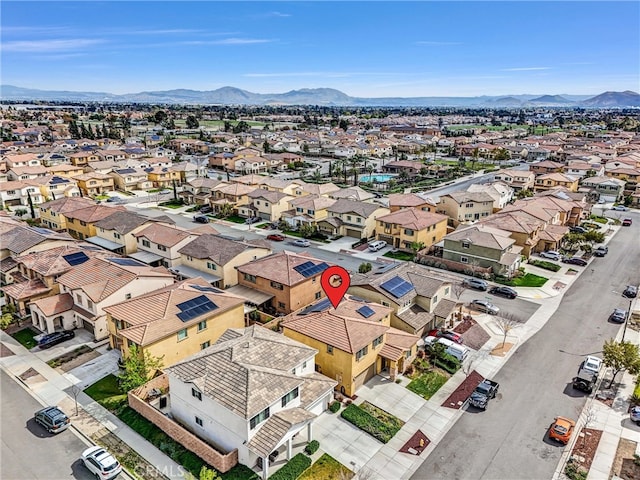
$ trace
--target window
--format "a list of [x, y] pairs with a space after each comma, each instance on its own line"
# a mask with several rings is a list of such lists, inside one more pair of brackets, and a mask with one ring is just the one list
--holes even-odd
[[469, 261], [468, 257], [462, 256], [460, 258], [460, 262], [463, 263], [468, 263]]
[[142, 245], [145, 247], [150, 247], [150, 242], [147, 240], [143, 239], [142, 241]]
[[350, 215], [347, 215], [347, 221], [351, 222], [352, 218]]
[[121, 237], [121, 235], [119, 233], [115, 232], [114, 232], [113, 236], [115, 237], [113, 238], [120, 239]]
[[357, 217], [356, 219], [357, 223], [362, 223], [362, 219], [361, 217]]
[[200, 346], [201, 350], [203, 350], [209, 347], [210, 345], [210, 341], [207, 341], [203, 343]]
[[414, 235], [414, 231], [410, 229], [405, 229], [404, 232], [405, 235], [408, 236], [412, 236]]
[[198, 322], [198, 332], [199, 332], [206, 329], [207, 327], [207, 321], [205, 320]]
[[306, 369], [307, 365], [307, 364], [306, 360], [304, 363], [303, 361], [302, 368], [302, 369]]
[[315, 211], [310, 209], [308, 209], [307, 212], [307, 214], [312, 215], [316, 214], [315, 213]]
[[87, 303], [87, 305], [89, 309], [93, 309], [93, 302], [90, 300], [88, 300]]
[[[216, 264], [215, 264], [211, 262], [207, 262], [207, 268], [212, 270], [216, 270], [217, 268]], [[190, 259], [191, 261], [191, 258]]]
[[202, 401], [202, 393], [197, 389], [192, 387], [192, 392], [191, 390], [192, 396], [193, 397], [194, 397], [201, 401]]
[[322, 292], [316, 292], [315, 297], [315, 299], [320, 299], [321, 297]]
[[161, 251], [165, 251], [168, 249], [165, 246], [161, 245], [157, 245], [157, 249]]
[[250, 420], [250, 428], [253, 429], [259, 424], [269, 418], [270, 414], [270, 411], [268, 406], [267, 408], [252, 418]]
[[278, 308], [285, 309], [283, 308], [287, 308], [286, 307], [285, 303], [281, 302], [278, 302]]
[[88, 224], [86, 222], [82, 221], [80, 221], [80, 223], [82, 226], [86, 226]]
[[270, 284], [272, 288], [279, 290], [283, 290], [283, 284], [277, 282], [271, 281]]
[[186, 327], [185, 329], [181, 329], [177, 334], [177, 340], [180, 341], [181, 341], [187, 338], [188, 335]]
[[297, 386], [296, 388], [281, 398], [281, 406], [284, 407], [290, 402], [299, 396], [299, 390]]
[[327, 353], [329, 354], [333, 354], [333, 346], [329, 345], [327, 345]]
[[303, 209], [298, 207], [296, 209], [297, 214], [298, 213], [303, 213]]
[[252, 283], [256, 283], [256, 277], [253, 275], [249, 275], [251, 274], [244, 273], [244, 280]]
[[437, 303], [438, 299], [437, 295], [432, 298], [432, 303], [435, 304]]
[[462, 244], [462, 248], [468, 249], [469, 247], [470, 249], [470, 243], [468, 242], [464, 242], [463, 240]]
[[358, 361], [368, 353], [368, 345], [360, 349], [356, 354], [356, 361]]
[[382, 344], [383, 338], [382, 334], [381, 336], [380, 336], [373, 341], [373, 345], [372, 345], [374, 349], [379, 345]]
[[82, 297], [78, 294], [76, 294], [76, 301], [79, 305], [83, 305]]
[[197, 425], [202, 427], [203, 425], [203, 420], [200, 418], [196, 416], [195, 417], [195, 422]]

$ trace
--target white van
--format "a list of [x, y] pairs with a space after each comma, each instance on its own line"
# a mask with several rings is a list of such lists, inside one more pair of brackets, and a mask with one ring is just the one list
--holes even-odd
[[469, 354], [469, 350], [467, 347], [458, 344], [448, 339], [442, 337], [438, 339], [438, 342], [446, 346], [446, 353], [450, 354], [456, 358], [461, 362], [465, 360]]
[[374, 252], [382, 249], [388, 245], [385, 241], [373, 241], [368, 244], [368, 246], [369, 250]]

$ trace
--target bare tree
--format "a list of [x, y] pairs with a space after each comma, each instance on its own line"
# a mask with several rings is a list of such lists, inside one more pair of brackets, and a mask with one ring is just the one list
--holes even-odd
[[462, 282], [454, 282], [452, 285], [452, 292], [459, 304], [458, 319], [462, 321], [462, 311], [463, 305], [460, 301], [462, 294], [467, 290], [467, 286]]
[[499, 329], [503, 333], [503, 337], [502, 348], [505, 345], [507, 336], [514, 328], [520, 327], [523, 323], [521, 318], [511, 313], [505, 313], [500, 316], [496, 316], [495, 321]]
[[487, 350], [481, 350], [470, 356], [469, 356], [465, 362], [463, 362], [461, 368], [467, 378], [473, 370], [476, 365], [481, 363], [483, 359], [487, 357], [489, 353]]
[[584, 448], [586, 444], [586, 433], [584, 430], [590, 428], [597, 419], [597, 410], [591, 405], [583, 410], [581, 416], [582, 414], [584, 424], [582, 441], [582, 447]]

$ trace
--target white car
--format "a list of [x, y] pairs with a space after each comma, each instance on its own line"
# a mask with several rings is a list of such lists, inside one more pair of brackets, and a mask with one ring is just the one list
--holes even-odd
[[476, 310], [487, 313], [491, 315], [497, 315], [499, 312], [499, 308], [491, 303], [484, 300], [476, 299], [469, 303], [471, 307]]
[[602, 366], [603, 362], [600, 358], [593, 356], [587, 356], [583, 364], [582, 368], [596, 375], [598, 374]]
[[122, 472], [122, 467], [113, 455], [112, 455], [103, 448], [99, 446], [93, 446], [82, 452], [82, 460], [87, 469], [99, 479], [104, 480], [109, 480], [118, 476]]
[[622, 205], [619, 205], [612, 207], [611, 210], [618, 211], [627, 211], [629, 210], [628, 207]]
[[540, 254], [538, 255], [543, 258], [547, 258], [552, 260], [559, 261], [561, 260], [562, 256], [559, 252], [555, 251], [546, 251], [538, 253]]
[[304, 239], [297, 239], [293, 241], [293, 245], [301, 247], [308, 247], [310, 246], [310, 242], [308, 240]]

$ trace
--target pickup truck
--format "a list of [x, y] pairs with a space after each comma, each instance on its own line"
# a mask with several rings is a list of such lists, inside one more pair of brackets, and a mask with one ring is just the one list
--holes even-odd
[[579, 371], [577, 376], [573, 379], [573, 383], [572, 385], [574, 389], [580, 390], [588, 393], [592, 392], [597, 380], [597, 374], [595, 374], [591, 371], [581, 368]]
[[479, 384], [469, 398], [469, 403], [475, 407], [480, 409], [485, 410], [490, 399], [495, 398], [499, 388], [499, 383], [486, 379]]

